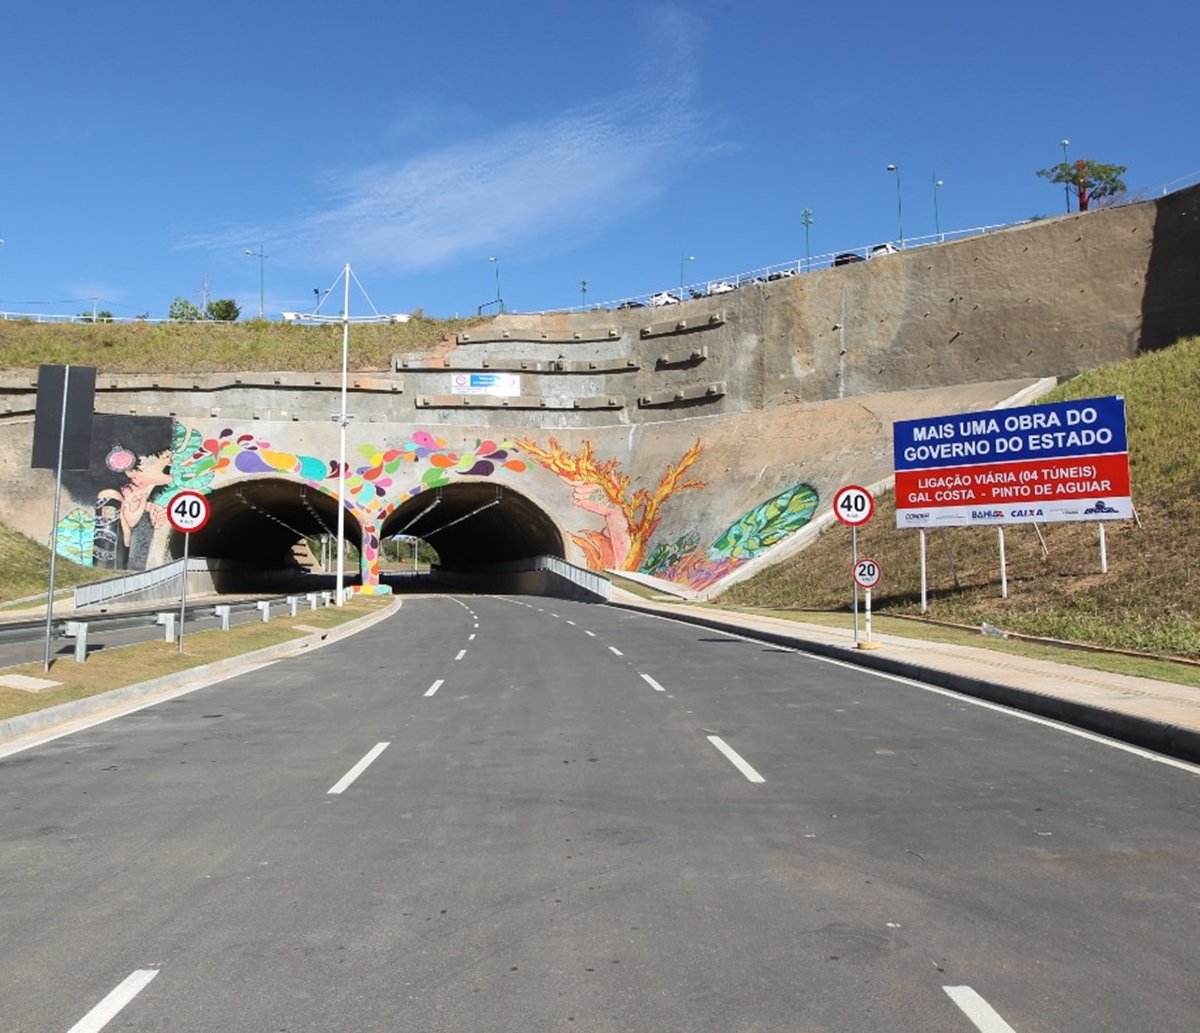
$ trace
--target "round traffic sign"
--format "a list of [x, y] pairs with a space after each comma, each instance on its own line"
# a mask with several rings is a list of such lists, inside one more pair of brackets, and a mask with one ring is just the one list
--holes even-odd
[[176, 494], [169, 502], [167, 508], [167, 517], [172, 528], [178, 532], [186, 534], [199, 530], [205, 526], [211, 515], [211, 506], [207, 497], [199, 492], [191, 490], [185, 490]]
[[874, 588], [882, 580], [882, 571], [877, 562], [869, 558], [860, 558], [854, 566], [853, 575], [855, 582], [861, 587], [868, 590]]
[[857, 485], [848, 485], [839, 489], [835, 495], [833, 506], [835, 514], [843, 524], [853, 527], [861, 526], [870, 520], [873, 514], [875, 503], [872, 494], [866, 489]]

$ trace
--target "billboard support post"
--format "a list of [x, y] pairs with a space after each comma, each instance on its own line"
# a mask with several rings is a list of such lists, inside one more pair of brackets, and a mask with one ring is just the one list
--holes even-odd
[[1108, 573], [1108, 566], [1106, 544], [1105, 524], [1098, 521], [1099, 536], [1100, 571], [1103, 575]]
[[57, 458], [55, 466], [56, 474], [50, 549], [49, 578], [44, 646], [43, 671], [49, 671], [57, 550], [57, 533], [60, 514], [60, 503], [62, 483], [63, 461], [66, 433], [70, 379], [70, 365], [64, 367]]
[[927, 594], [927, 569], [926, 536], [925, 529], [921, 528], [919, 532], [919, 555], [920, 577], [920, 611], [923, 615], [928, 611]]
[[1002, 525], [997, 525], [998, 537], [999, 560], [1001, 591], [1001, 598], [1008, 599], [1008, 594], [1004, 529]]

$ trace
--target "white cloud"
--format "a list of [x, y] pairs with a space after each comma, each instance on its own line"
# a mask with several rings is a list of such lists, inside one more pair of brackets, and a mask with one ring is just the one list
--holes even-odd
[[267, 239], [276, 252], [298, 254], [330, 264], [354, 254], [356, 263], [400, 273], [437, 268], [466, 255], [476, 256], [497, 248], [584, 235], [607, 223], [626, 219], [676, 186], [690, 165], [708, 150], [694, 108], [695, 89], [689, 27], [671, 12], [660, 12], [646, 45], [648, 58], [632, 66], [644, 70], [618, 94], [540, 121], [522, 123], [395, 162], [380, 162], [360, 170], [335, 170], [326, 175], [324, 209], [273, 227], [229, 229], [189, 242], [193, 246], [225, 248], [248, 239]]

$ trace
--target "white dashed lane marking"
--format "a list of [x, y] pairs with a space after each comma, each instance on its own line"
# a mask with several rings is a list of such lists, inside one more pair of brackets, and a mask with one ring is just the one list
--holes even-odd
[[382, 742], [377, 744], [352, 768], [332, 787], [328, 790], [328, 794], [340, 794], [353, 783], [388, 746], [389, 742]]
[[157, 976], [159, 969], [135, 970], [85, 1016], [68, 1031], [68, 1033], [98, 1033], [139, 993]]
[[1013, 1029], [978, 993], [968, 986], [944, 986], [943, 989], [970, 1020], [981, 1033], [1016, 1033]]
[[764, 783], [765, 779], [735, 751], [724, 742], [719, 736], [709, 734], [708, 739], [751, 783]]

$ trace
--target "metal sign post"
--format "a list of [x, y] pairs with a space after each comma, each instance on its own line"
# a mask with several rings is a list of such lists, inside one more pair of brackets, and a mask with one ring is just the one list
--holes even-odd
[[177, 652], [182, 653], [184, 648], [184, 626], [185, 622], [190, 534], [206, 526], [211, 514], [211, 506], [208, 499], [201, 493], [191, 490], [177, 492], [167, 505], [167, 517], [172, 528], [184, 536], [183, 565], [181, 579], [181, 601], [177, 647]]
[[[835, 493], [833, 505], [835, 515], [839, 521], [851, 528], [852, 534], [852, 561], [855, 568], [858, 564], [857, 537], [857, 527], [869, 521], [874, 512], [875, 504], [872, 494], [866, 489], [857, 485], [848, 485], [841, 488]], [[854, 641], [857, 646], [859, 639], [858, 610], [858, 584], [855, 580], [853, 594], [853, 603]]]
[[856, 647], [863, 649], [874, 649], [880, 645], [872, 640], [872, 632], [871, 617], [872, 613], [871, 602], [872, 589], [879, 583], [882, 577], [882, 571], [878, 563], [874, 559], [865, 558], [855, 561], [853, 569], [853, 576], [856, 586], [863, 588], [865, 597], [865, 625], [866, 641], [856, 642]]

